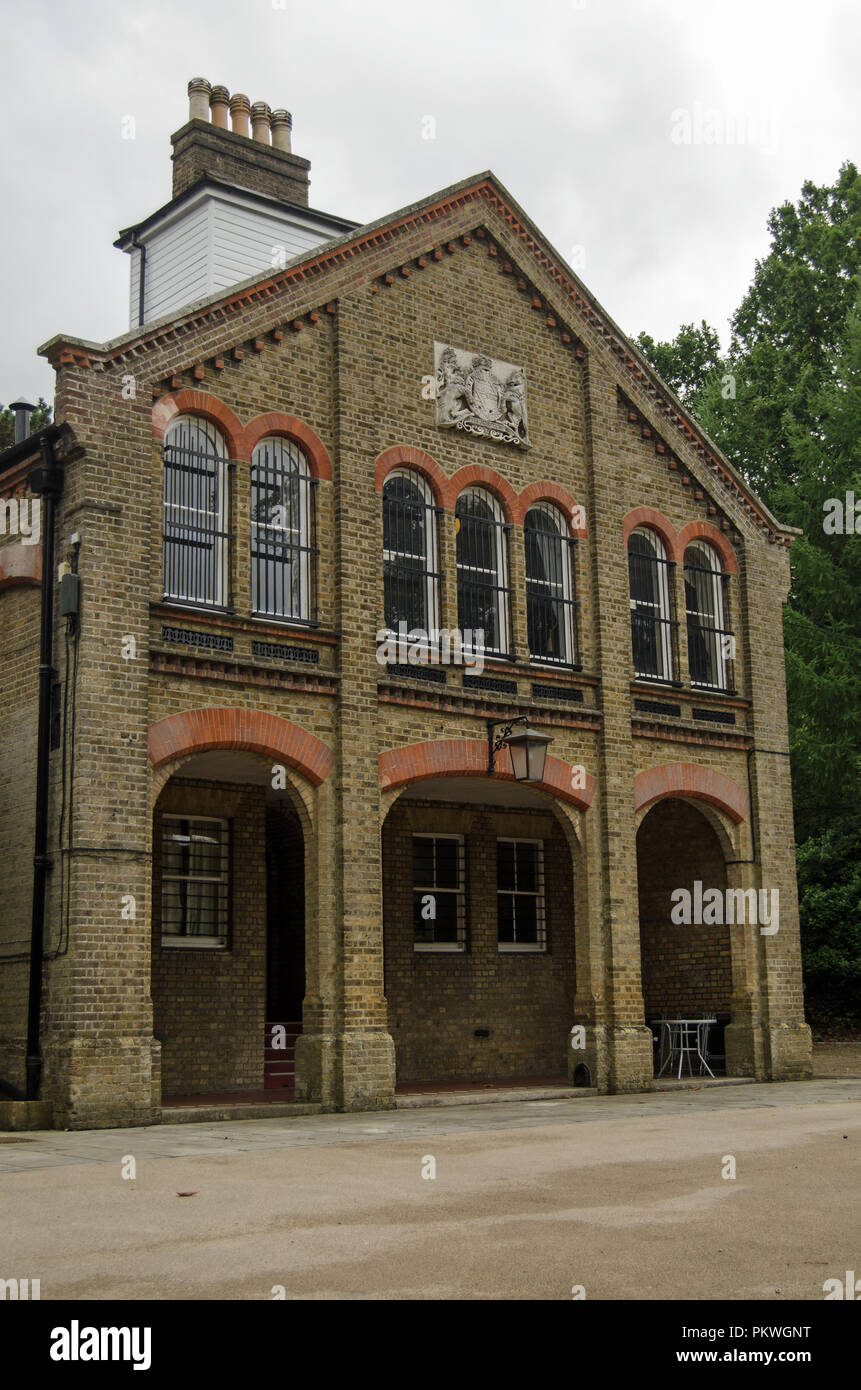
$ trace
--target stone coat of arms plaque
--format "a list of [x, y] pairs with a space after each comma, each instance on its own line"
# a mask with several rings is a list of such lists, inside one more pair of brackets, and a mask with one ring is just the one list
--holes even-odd
[[435, 342], [436, 424], [442, 428], [456, 428], [472, 434], [523, 447], [529, 445], [527, 420], [525, 375], [523, 367]]

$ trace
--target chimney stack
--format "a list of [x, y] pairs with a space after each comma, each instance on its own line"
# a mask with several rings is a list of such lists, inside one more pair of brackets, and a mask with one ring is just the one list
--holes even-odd
[[209, 177], [303, 207], [307, 207], [310, 162], [293, 154], [291, 140], [292, 117], [285, 108], [272, 109], [264, 100], [251, 104], [244, 93], [231, 94], [224, 85], [212, 85], [204, 77], [195, 77], [188, 82], [189, 120], [173, 137], [173, 196], [177, 197], [194, 185]]

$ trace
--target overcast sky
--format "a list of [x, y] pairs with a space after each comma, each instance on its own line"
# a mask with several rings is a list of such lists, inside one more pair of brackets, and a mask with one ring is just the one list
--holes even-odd
[[[0, 403], [21, 393], [53, 399], [53, 371], [35, 354], [38, 345], [59, 332], [102, 342], [127, 330], [129, 259], [111, 245], [119, 230], [142, 219], [171, 197], [170, 135], [187, 120], [186, 81], [196, 75], [293, 113], [293, 150], [311, 161], [311, 206], [360, 221], [372, 220], [485, 168], [491, 168], [625, 331], [670, 338], [682, 323], [707, 319], [727, 342], [729, 320], [768, 245], [766, 217], [776, 203], [797, 200], [804, 179], [832, 184], [842, 162], [861, 159], [859, 86], [861, 5], [852, 0], [463, 0], [124, 0], [3, 0], [4, 110], [2, 141], [2, 333], [0, 337]], [[122, 138], [125, 117], [134, 116], [135, 139]]]

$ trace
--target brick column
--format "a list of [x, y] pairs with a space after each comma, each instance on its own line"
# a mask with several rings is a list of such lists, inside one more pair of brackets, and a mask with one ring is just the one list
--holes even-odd
[[[71, 423], [86, 455], [69, 465], [57, 528], [57, 559], [65, 558], [70, 533], [80, 534], [81, 605], [77, 660], [74, 764], [69, 758], [64, 828], [59, 835], [59, 754], [52, 755], [54, 790], [50, 845], [54, 861], [45, 942], [47, 980], [43, 1042], [45, 1066], [43, 1095], [54, 1103], [54, 1122], [61, 1127], [86, 1128], [149, 1123], [153, 1117], [153, 1067], [159, 1052], [154, 1046], [150, 984], [151, 905], [150, 900], [151, 836], [147, 742], [151, 499], [137, 469], [127, 468], [128, 458], [148, 459], [152, 443], [148, 391], [138, 385], [138, 402], [122, 400], [119, 381], [75, 380], [79, 368], [60, 371], [56, 412]], [[56, 617], [55, 660], [65, 681], [64, 618]]]
[[788, 724], [785, 693], [785, 672], [781, 609], [789, 587], [789, 563], [787, 550], [771, 545], [761, 554], [755, 577], [747, 572], [746, 610], [747, 644], [751, 689], [755, 692], [752, 716], [754, 751], [751, 760], [752, 814], [756, 835], [756, 864], [750, 867], [751, 884], [770, 895], [775, 888], [779, 893], [779, 925], [776, 933], [752, 932], [758, 964], [758, 1012], [762, 1021], [755, 1024], [755, 1045], [762, 1048], [767, 1075], [773, 1080], [805, 1078], [811, 1074], [811, 1032], [804, 1020], [794, 838], [789, 759], [782, 754], [788, 749]]
[[342, 899], [339, 908], [341, 967], [340, 1023], [337, 1045], [339, 1080], [338, 1104], [347, 1111], [392, 1107], [396, 1074], [394, 1044], [388, 1031], [387, 1006], [383, 991], [384, 974], [377, 683], [380, 670], [375, 658], [375, 635], [384, 620], [381, 565], [376, 584], [367, 585], [367, 538], [376, 537], [377, 555], [382, 554], [382, 499], [371, 485], [375, 459], [389, 441], [378, 439], [364, 384], [385, 371], [382, 344], [375, 349], [368, 331], [362, 291], [353, 298], [339, 301], [336, 331], [336, 414], [338, 446], [334, 507], [338, 548], [340, 656], [342, 678], [338, 735], [338, 766], [340, 801], [332, 868], [335, 877], [341, 871]]
[[587, 450], [591, 455], [589, 508], [594, 602], [603, 721], [598, 753], [600, 794], [592, 810], [600, 840], [591, 857], [597, 889], [594, 905], [600, 914], [600, 940], [606, 997], [596, 1002], [593, 1044], [596, 1057], [606, 1049], [606, 1076], [601, 1078], [602, 1089], [629, 1091], [651, 1087], [653, 1074], [652, 1035], [645, 1023], [641, 980], [631, 722], [631, 642], [626, 549], [620, 524], [630, 505], [626, 464], [627, 435], [619, 426], [615, 384], [601, 373], [586, 368]]

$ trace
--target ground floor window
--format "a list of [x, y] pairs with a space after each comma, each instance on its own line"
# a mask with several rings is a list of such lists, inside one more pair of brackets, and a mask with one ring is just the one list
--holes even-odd
[[227, 944], [229, 921], [229, 824], [226, 820], [165, 815], [162, 820], [162, 866], [161, 913], [162, 945], [174, 947], [224, 948]]
[[543, 847], [543, 841], [501, 838], [497, 840], [497, 875], [498, 943], [500, 951], [544, 951], [546, 947]]
[[464, 951], [466, 936], [464, 842], [462, 836], [415, 835], [412, 840], [414, 927], [414, 946], [416, 951]]

